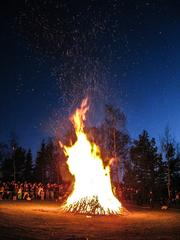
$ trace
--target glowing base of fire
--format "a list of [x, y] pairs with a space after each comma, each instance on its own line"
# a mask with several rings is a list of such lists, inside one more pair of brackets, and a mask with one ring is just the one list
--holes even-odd
[[84, 214], [93, 215], [117, 215], [122, 214], [123, 210], [123, 208], [122, 207], [117, 210], [116, 211], [111, 209], [107, 209], [105, 210], [101, 205], [98, 200], [98, 198], [99, 197], [95, 196], [92, 198], [88, 198], [88, 197], [80, 199], [80, 200], [71, 204], [67, 204], [67, 203], [62, 207], [63, 211], [67, 212]]

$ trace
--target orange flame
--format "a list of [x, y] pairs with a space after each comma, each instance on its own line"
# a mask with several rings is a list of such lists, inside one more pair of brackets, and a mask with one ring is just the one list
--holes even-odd
[[76, 212], [90, 214], [117, 214], [121, 213], [122, 209], [121, 203], [119, 201], [113, 194], [112, 189], [110, 175], [110, 167], [108, 166], [104, 167], [102, 159], [100, 157], [100, 149], [96, 144], [89, 141], [84, 131], [84, 122], [86, 119], [86, 114], [89, 109], [88, 98], [86, 98], [81, 102], [81, 107], [76, 110], [74, 114], [70, 119], [74, 127], [77, 139], [75, 143], [71, 146], [65, 146], [60, 141], [60, 144], [63, 148], [64, 152], [67, 157], [67, 162], [69, 170], [74, 177], [75, 177], [74, 188], [71, 194], [62, 208], [66, 211]]

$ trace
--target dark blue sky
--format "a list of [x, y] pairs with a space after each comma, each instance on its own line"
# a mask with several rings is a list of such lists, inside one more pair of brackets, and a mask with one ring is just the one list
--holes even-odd
[[147, 129], [150, 135], [158, 140], [163, 133], [165, 128], [168, 124], [176, 140], [180, 142], [180, 26], [180, 1], [108, 1], [88, 1], [84, 3], [80, 1], [56, 1], [38, 1], [34, 4], [30, 1], [21, 1], [17, 4], [9, 3], [2, 3], [0, 23], [1, 30], [0, 47], [0, 118], [0, 141], [6, 141], [11, 132], [16, 132], [20, 143], [26, 147], [31, 147], [34, 153], [38, 148], [42, 138], [50, 134], [54, 134], [50, 126], [54, 122], [59, 120], [61, 125], [61, 119], [64, 114], [64, 103], [77, 97], [80, 101], [82, 89], [97, 82], [103, 96], [103, 88], [108, 97], [108, 101], [122, 108], [127, 116], [127, 127], [131, 136], [136, 137], [143, 129]]

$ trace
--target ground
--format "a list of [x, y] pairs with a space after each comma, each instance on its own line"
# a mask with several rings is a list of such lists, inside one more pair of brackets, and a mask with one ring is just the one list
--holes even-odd
[[108, 239], [115, 240], [142, 239], [140, 240], [149, 239], [174, 239], [180, 239], [180, 210], [173, 210], [169, 209], [166, 211], [160, 210], [140, 209], [131, 208], [128, 214], [121, 216], [99, 216], [93, 217], [82, 215], [63, 214], [60, 210], [60, 203], [33, 201], [0, 201], [0, 240], [8, 240], [12, 239], [23, 240], [37, 239], [42, 240], [50, 239], [57, 240], [83, 240], [100, 239], [104, 240]]

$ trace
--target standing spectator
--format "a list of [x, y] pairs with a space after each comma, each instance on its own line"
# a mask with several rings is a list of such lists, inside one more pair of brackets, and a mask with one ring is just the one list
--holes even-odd
[[4, 187], [3, 183], [0, 187], [0, 200], [2, 200], [4, 195]]
[[50, 184], [50, 199], [53, 200], [54, 200], [54, 185], [52, 184]]
[[23, 195], [23, 200], [25, 200], [29, 197], [29, 193], [25, 187], [25, 189]]
[[180, 206], [180, 192], [176, 192], [175, 201], [177, 206]]
[[44, 191], [41, 183], [40, 182], [38, 189], [38, 199], [41, 199], [41, 192]]
[[150, 208], [153, 208], [154, 204], [153, 203], [153, 194], [151, 190], [149, 193], [149, 200]]
[[28, 185], [25, 181], [24, 185], [23, 194], [23, 199], [26, 200], [29, 195], [29, 190]]
[[4, 197], [4, 199], [8, 199], [9, 197], [9, 182], [8, 182], [6, 183], [5, 184]]
[[45, 189], [46, 193], [46, 200], [49, 200], [50, 196], [50, 191], [49, 193], [50, 189], [50, 184], [48, 183], [46, 187], [46, 191]]
[[15, 183], [14, 182], [13, 187], [12, 196], [13, 200], [17, 200], [17, 184]]
[[54, 197], [56, 201], [58, 200], [59, 196], [59, 188], [58, 184], [54, 184]]
[[59, 186], [59, 200], [61, 200], [64, 194], [63, 191], [63, 185], [61, 183]]
[[19, 187], [18, 194], [18, 200], [21, 200], [22, 198], [22, 193], [23, 195], [22, 189], [23, 191], [22, 183]]
[[35, 186], [35, 196], [36, 200], [40, 198], [38, 198], [39, 196], [38, 195], [39, 187], [36, 183]]
[[30, 198], [33, 199], [35, 198], [34, 193], [34, 186], [31, 182], [29, 185], [29, 188]]
[[44, 200], [45, 194], [44, 188], [42, 186], [42, 189], [40, 193], [40, 196], [41, 200]]

